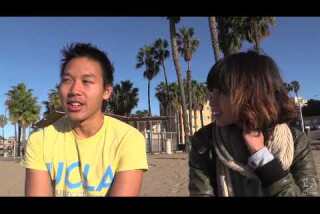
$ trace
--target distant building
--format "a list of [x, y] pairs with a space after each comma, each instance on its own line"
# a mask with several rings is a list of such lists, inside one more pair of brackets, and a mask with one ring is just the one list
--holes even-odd
[[308, 100], [302, 98], [304, 97], [296, 97], [295, 95], [294, 100], [295, 104], [299, 106], [300, 103], [301, 107], [306, 106], [308, 101]]
[[[199, 110], [193, 110], [191, 114], [192, 118], [192, 133], [194, 133], [202, 127], [202, 120], [203, 122], [203, 126], [205, 126], [209, 124], [213, 121], [213, 118], [211, 108], [209, 104], [209, 100], [203, 105], [202, 112]], [[169, 118], [170, 118], [166, 127], [168, 132], [173, 132], [182, 133], [182, 135], [180, 134], [180, 143], [184, 144], [184, 138], [182, 137], [184, 134], [184, 129], [182, 123], [183, 119], [182, 112], [182, 108], [181, 106], [179, 110], [174, 109], [171, 105], [171, 107], [169, 107]], [[162, 115], [166, 115], [165, 112], [164, 108], [160, 103], [160, 116]], [[189, 110], [187, 110], [187, 118], [189, 118]], [[164, 127], [166, 126], [161, 126]]]
[[4, 141], [2, 137], [0, 140], [0, 149], [5, 150], [9, 150], [13, 149], [15, 144], [16, 144], [15, 138], [13, 137], [9, 137], [8, 139], [4, 139]]

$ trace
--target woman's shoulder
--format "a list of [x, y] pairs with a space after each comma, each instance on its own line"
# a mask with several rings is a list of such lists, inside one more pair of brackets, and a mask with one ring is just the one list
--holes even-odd
[[291, 125], [289, 125], [290, 131], [291, 129], [292, 136], [294, 140], [294, 141], [301, 137], [303, 135], [305, 135], [305, 133], [300, 130], [300, 129], [295, 126]]
[[306, 149], [311, 149], [311, 139], [306, 133], [302, 131], [298, 128], [294, 126], [289, 126], [291, 131], [294, 143], [294, 145], [296, 153], [298, 153]]
[[213, 122], [201, 128], [196, 132], [195, 132], [193, 136], [191, 136], [191, 141], [192, 147], [196, 149], [197, 150], [205, 150], [209, 149], [211, 138], [212, 140], [212, 129], [215, 125], [215, 123]]
[[215, 125], [214, 121], [213, 123], [211, 123], [201, 128], [197, 131], [196, 131], [192, 137], [193, 138], [210, 138], [212, 135], [212, 129]]

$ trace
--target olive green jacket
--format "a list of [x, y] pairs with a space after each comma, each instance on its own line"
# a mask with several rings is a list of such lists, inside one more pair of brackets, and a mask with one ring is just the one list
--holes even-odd
[[[236, 171], [230, 170], [230, 175], [234, 193], [235, 196], [319, 196], [319, 180], [317, 176], [316, 169], [310, 145], [310, 139], [303, 133], [297, 129], [290, 127], [294, 140], [294, 157], [293, 162], [289, 170], [279, 179], [265, 186], [259, 178], [254, 179], [243, 176]], [[191, 139], [191, 148], [189, 156], [189, 191], [191, 196], [217, 196], [217, 189], [215, 164], [216, 156], [213, 148], [211, 128], [216, 124], [212, 123], [197, 131]], [[233, 137], [237, 139], [238, 145], [227, 144], [228, 140], [225, 141], [227, 145], [225, 146], [234, 159], [246, 165], [250, 155], [242, 137], [240, 130], [234, 126], [228, 126], [230, 136], [225, 136], [226, 138]]]

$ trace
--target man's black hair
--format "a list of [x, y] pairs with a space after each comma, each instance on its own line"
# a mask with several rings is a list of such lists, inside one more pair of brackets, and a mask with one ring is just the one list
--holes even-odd
[[[71, 44], [62, 49], [62, 53], [63, 57], [61, 61], [61, 65], [60, 76], [61, 78], [63, 76], [66, 65], [72, 60], [79, 57], [86, 57], [99, 63], [102, 69], [102, 74], [104, 86], [113, 84], [113, 76], [114, 68], [107, 56], [106, 53], [100, 50], [96, 47], [92, 45], [89, 43], [71, 43]], [[102, 112], [104, 112], [106, 108], [107, 104], [107, 101], [104, 101], [102, 107]]]
[[104, 85], [108, 85], [106, 84], [112, 85], [113, 83], [113, 74], [114, 70], [113, 66], [105, 53], [89, 43], [73, 43], [69, 45], [68, 45], [64, 48], [62, 50], [63, 57], [61, 61], [62, 62], [61, 67], [60, 73], [60, 77], [62, 77], [66, 66], [71, 60], [80, 57], [86, 57], [99, 63], [102, 69], [102, 75], [104, 83]]

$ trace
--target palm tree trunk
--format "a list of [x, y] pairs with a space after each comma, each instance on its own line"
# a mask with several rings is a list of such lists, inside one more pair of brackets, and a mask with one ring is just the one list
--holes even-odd
[[15, 135], [15, 141], [18, 142], [17, 135], [17, 123], [14, 123]]
[[299, 101], [298, 96], [298, 92], [296, 91], [294, 91], [295, 95], [296, 95], [296, 99], [298, 103], [299, 111], [300, 123], [302, 132], [305, 132], [304, 127], [304, 121], [302, 111], [302, 106], [300, 102]]
[[169, 95], [169, 89], [167, 77], [165, 66], [163, 61], [162, 63], [162, 66], [164, 74], [165, 82], [167, 93], [167, 99]]
[[[161, 62], [164, 74], [166, 89], [167, 93], [166, 94], [166, 101], [165, 112], [166, 116], [169, 116], [169, 89], [167, 77], [165, 66], [163, 61]], [[166, 131], [170, 128], [168, 128], [169, 126], [169, 120], [165, 122], [165, 127]]]
[[177, 144], [177, 148], [178, 150], [178, 145], [181, 143], [180, 138], [180, 127], [179, 129], [180, 125], [179, 116], [179, 112], [176, 111], [175, 114], [175, 118], [176, 124], [175, 122], [176, 127], [176, 131], [177, 135], [176, 134]]
[[[150, 120], [148, 121], [149, 127], [149, 139], [150, 151], [152, 154], [152, 121]], [[150, 93], [150, 82], [152, 81], [148, 80], [148, 108], [150, 118], [151, 116], [151, 108]]]
[[300, 103], [299, 104], [299, 108], [300, 116], [301, 124], [301, 128], [302, 132], [305, 132], [304, 127], [304, 121], [302, 111], [302, 107]]
[[254, 34], [254, 48], [259, 54], [260, 52], [260, 44], [258, 32], [257, 26], [257, 22], [253, 19], [252, 21]]
[[148, 80], [148, 106], [149, 116], [151, 116], [151, 109], [150, 94], [150, 80]]
[[19, 157], [20, 157], [20, 153], [21, 139], [21, 126], [18, 122], [18, 139], [16, 149], [16, 156]]
[[183, 137], [184, 139], [183, 133], [185, 133], [183, 123], [183, 117], [182, 112], [180, 107], [178, 112], [179, 114], [179, 124], [180, 136], [179, 136], [181, 144], [183, 144]]
[[[172, 120], [170, 117], [168, 120], [168, 130], [166, 131], [172, 131]], [[168, 116], [170, 116], [171, 118], [172, 114], [172, 109], [171, 104], [168, 104]]]
[[221, 52], [219, 44], [218, 36], [217, 25], [216, 18], [214, 17], [209, 17], [209, 25], [211, 37], [212, 46], [214, 53], [215, 58], [215, 62], [217, 62], [221, 57]]
[[[173, 59], [177, 76], [179, 88], [180, 88], [181, 98], [182, 102], [183, 116], [183, 124], [185, 132], [184, 133], [185, 142], [188, 144], [189, 142], [189, 130], [187, 116], [187, 112], [185, 94], [182, 80], [182, 76], [181, 67], [179, 63], [179, 55], [177, 47], [176, 34], [176, 30], [175, 23], [173, 19], [171, 19], [169, 20], [170, 28], [170, 34], [172, 51]], [[187, 151], [189, 151], [189, 145], [187, 145]]]
[[4, 125], [2, 128], [2, 135], [3, 139], [2, 144], [3, 148], [2, 146], [4, 152], [5, 145], [4, 147], [5, 143], [4, 130]]
[[255, 42], [255, 48], [258, 53], [260, 53], [261, 52], [260, 45], [259, 41], [257, 39]]
[[203, 105], [201, 105], [200, 108], [200, 117], [201, 123], [201, 127], [204, 127], [203, 114]]
[[194, 120], [195, 132], [196, 132], [198, 128], [197, 119], [197, 108], [194, 108]]
[[190, 135], [193, 135], [192, 116], [192, 91], [191, 78], [190, 63], [188, 60], [187, 80], [188, 88], [188, 89], [189, 111], [189, 123], [190, 131]]
[[21, 152], [23, 158], [24, 154], [24, 150], [26, 143], [26, 128], [24, 125], [22, 128], [22, 146], [23, 150], [22, 148], [22, 154]]

